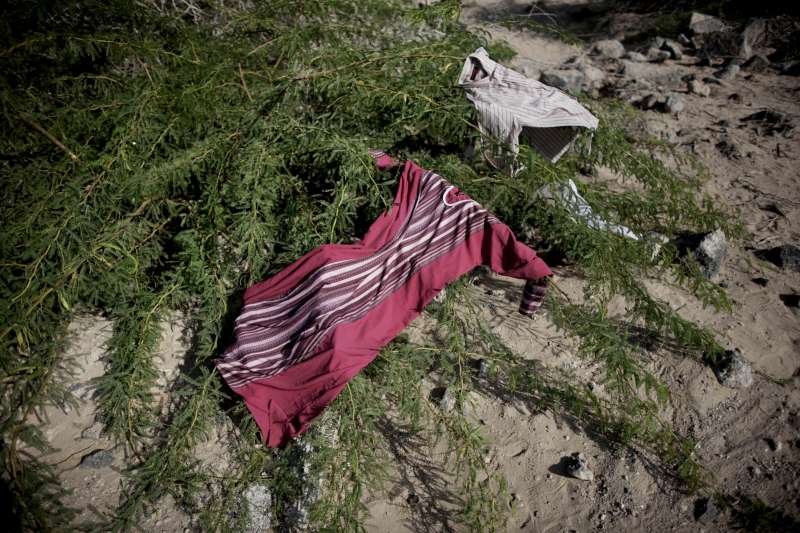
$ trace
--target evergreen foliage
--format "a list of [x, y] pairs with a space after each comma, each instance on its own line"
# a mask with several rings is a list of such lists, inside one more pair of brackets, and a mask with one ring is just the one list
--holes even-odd
[[[605, 165], [635, 183], [640, 192], [619, 194], [593, 184], [579, 187], [599, 213], [646, 235], [722, 229], [734, 236], [729, 218], [698, 193], [698, 167], [656, 143], [635, 140], [625, 131], [635, 112], [617, 102], [585, 102], [602, 120], [590, 156], [581, 150], [554, 166], [523, 148], [527, 170], [513, 181], [463, 152], [478, 137], [473, 111], [455, 82], [466, 54], [483, 44], [499, 61], [511, 58], [511, 50], [465, 30], [457, 21], [459, 2], [447, 1], [423, 9], [381, 0], [277, 1], [255, 3], [84, 1], [6, 4], [0, 33], [2, 180], [2, 403], [0, 460], [13, 518], [23, 530], [67, 529], [74, 516], [60, 505], [58, 480], [32, 453], [47, 446], [34, 418], [45, 406], [70, 401], [60, 382], [65, 325], [79, 312], [102, 312], [115, 321], [104, 374], [97, 382], [98, 411], [107, 431], [130, 452], [122, 503], [105, 525], [118, 531], [134, 528], [153, 504], [168, 493], [208, 530], [236, 529], [241, 491], [256, 480], [271, 486], [276, 519], [288, 519], [287, 505], [305, 490], [291, 459], [299, 442], [279, 451], [263, 449], [255, 425], [210, 363], [225, 347], [243, 288], [274, 273], [317, 245], [356, 239], [392, 200], [395, 179], [375, 171], [366, 149], [373, 147], [413, 159], [447, 177], [520, 233], [535, 227], [536, 246], [558, 250], [585, 281], [586, 299], [574, 303], [556, 288], [546, 304], [554, 324], [577, 339], [581, 354], [606, 368], [608, 398], [520, 358], [482, 324], [469, 304], [467, 280], [453, 285], [445, 301], [427, 310], [447, 333], [443, 344], [417, 345], [398, 337], [330, 406], [336, 439], [315, 428], [299, 441], [313, 444], [311, 471], [323, 475], [322, 496], [310, 517], [321, 529], [363, 530], [364, 494], [383, 480], [405, 444], [443, 439], [449, 450], [449, 467], [459, 474], [461, 523], [479, 531], [502, 529], [505, 481], [486, 470], [487, 442], [461, 412], [471, 389], [523, 399], [537, 409], [568, 415], [615, 444], [654, 452], [694, 489], [708, 481], [687, 441], [657, 417], [670, 392], [648, 369], [632, 333], [642, 331], [683, 353], [712, 358], [720, 350], [712, 333], [684, 319], [650, 293], [641, 280], [654, 276], [686, 288], [706, 304], [722, 309], [730, 305], [722, 289], [704, 279], [669, 246], [654, 259], [650, 237], [636, 242], [588, 229], [556, 205], [541, 203], [535, 192], [544, 184], [575, 176], [579, 170]], [[193, 347], [187, 373], [176, 386], [165, 415], [153, 400], [157, 374], [154, 356], [164, 318], [174, 309], [191, 318]], [[236, 424], [230, 473], [220, 479], [194, 458], [193, 449], [226, 414]], [[433, 407], [422, 394], [421, 381], [431, 375], [454, 392], [458, 409], [445, 413]], [[620, 294], [629, 305], [624, 323], [608, 316], [607, 303]], [[470, 368], [477, 357], [490, 361], [490, 380], [478, 379]], [[406, 443], [391, 440], [400, 431]]]

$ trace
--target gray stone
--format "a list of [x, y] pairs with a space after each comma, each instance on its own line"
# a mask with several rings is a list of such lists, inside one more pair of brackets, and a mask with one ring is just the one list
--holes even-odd
[[660, 49], [664, 44], [666, 40], [664, 37], [656, 36], [651, 39], [649, 43], [649, 46], [653, 48]]
[[440, 304], [444, 302], [446, 298], [446, 287], [445, 287], [434, 297], [433, 301]]
[[685, 257], [691, 256], [697, 262], [703, 276], [707, 279], [711, 279], [718, 274], [721, 264], [727, 253], [727, 244], [723, 230], [717, 230], [713, 232], [704, 234], [684, 234], [675, 239], [674, 243], [680, 256]]
[[756, 54], [749, 59], [740, 66], [744, 69], [753, 72], [763, 72], [767, 70], [770, 65], [770, 60], [763, 55]]
[[725, 67], [715, 72], [714, 71], [714, 76], [720, 79], [725, 80], [730, 80], [734, 79], [740, 70], [740, 66], [734, 63], [731, 63]]
[[584, 81], [581, 88], [588, 92], [588, 90], [601, 87], [604, 85], [606, 78], [606, 73], [602, 70], [594, 66], [587, 62], [583, 62], [578, 65], [578, 69], [584, 74]]
[[471, 360], [471, 365], [475, 371], [479, 379], [487, 379], [489, 372], [489, 365], [486, 360], [481, 358], [482, 359], [475, 359]]
[[456, 407], [456, 399], [447, 387], [436, 387], [431, 391], [430, 396], [431, 400], [435, 402], [443, 412], [450, 412]]
[[710, 55], [726, 58], [735, 58], [745, 61], [749, 59], [760, 49], [764, 48], [767, 43], [767, 25], [765, 19], [752, 19], [741, 33], [728, 29], [705, 33], [697, 38], [701, 47]]
[[99, 422], [95, 422], [90, 426], [86, 428], [81, 431], [81, 438], [86, 439], [96, 440], [100, 438], [102, 434], [103, 430], [103, 425]]
[[624, 45], [618, 40], [607, 39], [596, 42], [593, 47], [594, 52], [606, 57], [618, 59], [622, 57], [625, 53]]
[[701, 498], [695, 502], [694, 516], [697, 521], [704, 524], [709, 524], [718, 518], [720, 514], [720, 510], [713, 499], [714, 498]]
[[658, 105], [659, 101], [659, 96], [655, 94], [649, 94], [643, 98], [640, 102], [640, 108], [644, 110], [651, 109]]
[[677, 42], [669, 39], [665, 39], [664, 42], [660, 48], [669, 52], [672, 59], [678, 60], [682, 58], [683, 54], [683, 50], [681, 45]]
[[[646, 121], [646, 130], [651, 133], [652, 136], [672, 144], [679, 142], [679, 138], [675, 131], [663, 120], [650, 120]], [[664, 111], [665, 107], [663, 102], [659, 102], [657, 108]]]
[[694, 252], [695, 259], [699, 262], [706, 278], [710, 279], [718, 273], [722, 262], [727, 254], [727, 243], [724, 232], [720, 229], [718, 229], [704, 237], [697, 248]]
[[746, 388], [751, 386], [753, 382], [752, 368], [749, 362], [742, 357], [738, 349], [726, 351], [715, 363], [714, 372], [719, 382], [726, 387], [735, 388]]
[[718, 150], [725, 156], [729, 159], [741, 159], [741, 153], [737, 145], [728, 138], [724, 138], [715, 145]]
[[580, 92], [584, 81], [584, 74], [580, 70], [574, 69], [568, 69], [564, 70], [553, 70], [543, 72], [540, 78], [541, 83], [547, 84], [570, 93], [576, 93]]
[[712, 60], [707, 50], [702, 48], [697, 50], [696, 49], [695, 57], [697, 58], [695, 66], [712, 66]]
[[271, 526], [271, 514], [272, 500], [270, 491], [268, 487], [257, 483], [249, 485], [242, 494], [248, 509], [248, 523], [245, 531], [253, 533], [267, 531]]
[[676, 114], [680, 112], [685, 108], [685, 104], [683, 99], [680, 95], [674, 94], [668, 95], [665, 105], [666, 109], [669, 113]]
[[748, 53], [752, 55], [752, 50], [748, 50], [744, 43], [742, 35], [729, 30], [706, 34], [698, 38], [700, 47], [702, 48], [704, 53], [714, 57], [749, 59]]
[[710, 95], [710, 88], [700, 80], [690, 80], [688, 83], [688, 88], [691, 93], [696, 94], [700, 96], [707, 97]]
[[286, 529], [290, 531], [292, 530], [303, 531], [309, 527], [310, 517], [310, 511], [308, 507], [302, 505], [290, 504], [286, 510], [286, 516], [285, 521], [290, 525]]
[[112, 450], [96, 450], [83, 456], [80, 462], [80, 466], [86, 468], [101, 468], [110, 466], [114, 461], [114, 455]]
[[645, 55], [638, 52], [633, 51], [629, 51], [625, 53], [625, 58], [635, 62], [645, 62], [649, 59]]
[[771, 109], [765, 109], [739, 119], [743, 122], [751, 122], [759, 135], [774, 135], [779, 134], [786, 136], [792, 132], [794, 125], [791, 120], [787, 115]]
[[671, 57], [671, 53], [665, 50], [661, 50], [657, 48], [652, 47], [647, 50], [647, 59], [652, 62], [656, 62], [659, 63], [665, 61]]
[[679, 33], [677, 40], [681, 45], [688, 46], [692, 46], [693, 44], [692, 42], [685, 34], [681, 33], [680, 35]]
[[781, 74], [786, 75], [796, 76], [800, 76], [800, 60], [789, 61], [784, 63], [781, 67]]
[[727, 25], [722, 20], [712, 16], [695, 12], [691, 16], [689, 27], [695, 35], [703, 34], [727, 30]]
[[739, 55], [742, 59], [747, 60], [755, 53], [755, 49], [764, 45], [766, 40], [767, 28], [766, 19], [753, 19], [747, 25], [740, 38], [740, 46]]
[[582, 453], [576, 452], [566, 460], [565, 465], [566, 473], [570, 476], [577, 479], [587, 481], [593, 481], [594, 475], [592, 471], [588, 466], [585, 458]]
[[753, 253], [760, 259], [768, 261], [781, 268], [797, 272], [800, 272], [800, 247], [790, 244], [786, 244], [768, 249], [757, 250]]

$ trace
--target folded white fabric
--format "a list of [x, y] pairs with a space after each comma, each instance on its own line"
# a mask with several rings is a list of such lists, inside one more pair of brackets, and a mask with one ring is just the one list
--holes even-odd
[[482, 139], [482, 150], [487, 160], [497, 168], [514, 175], [525, 168], [516, 161], [520, 139], [529, 144], [554, 164], [570, 148], [581, 128], [596, 129], [599, 121], [574, 98], [556, 88], [531, 79], [492, 60], [481, 46], [466, 58], [458, 83], [464, 88], [467, 97], [476, 107]]
[[622, 225], [608, 222], [593, 212], [591, 207], [578, 191], [576, 185], [572, 179], [568, 179], [567, 181], [545, 185], [539, 189], [539, 195], [547, 199], [554, 200], [558, 200], [577, 218], [581, 220], [590, 228], [600, 230], [606, 230], [624, 237], [639, 241], [639, 236], [628, 228]]

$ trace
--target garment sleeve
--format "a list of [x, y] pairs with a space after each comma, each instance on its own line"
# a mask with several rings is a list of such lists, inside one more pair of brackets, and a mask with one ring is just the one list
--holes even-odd
[[540, 308], [545, 294], [549, 276], [553, 274], [548, 266], [530, 247], [518, 241], [511, 230], [505, 224], [497, 223], [490, 226], [486, 231], [482, 251], [484, 264], [499, 274], [527, 280], [523, 293], [519, 311], [526, 315], [532, 315]]

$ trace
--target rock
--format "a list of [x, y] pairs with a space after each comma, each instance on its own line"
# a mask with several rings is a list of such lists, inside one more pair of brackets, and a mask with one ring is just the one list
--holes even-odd
[[709, 498], [700, 498], [695, 503], [694, 516], [697, 521], [706, 524], [710, 523], [718, 518], [720, 514], [720, 510], [713, 499]]
[[285, 522], [290, 525], [285, 529], [288, 531], [303, 531], [309, 528], [310, 511], [307, 505], [290, 504], [285, 511]]
[[446, 287], [445, 287], [438, 293], [437, 293], [433, 299], [433, 302], [440, 304], [444, 302], [446, 298]]
[[767, 28], [766, 19], [752, 19], [745, 28], [740, 39], [740, 46], [739, 57], [745, 60], [749, 59], [755, 53], [754, 49], [765, 45], [767, 34]]
[[649, 47], [660, 49], [664, 44], [666, 40], [664, 37], [657, 36], [652, 38], [651, 39], [649, 43]]
[[714, 364], [714, 372], [719, 382], [726, 387], [735, 388], [746, 388], [752, 385], [753, 381], [752, 369], [750, 363], [742, 357], [738, 349], [725, 351]]
[[710, 96], [710, 88], [700, 80], [690, 80], [688, 83], [688, 88], [691, 93], [706, 97]]
[[772, 438], [766, 438], [764, 439], [770, 451], [775, 452], [780, 452], [782, 449], [782, 444], [780, 440], [776, 440]]
[[651, 109], [658, 105], [659, 101], [658, 95], [654, 94], [649, 94], [643, 98], [640, 102], [640, 108], [644, 110]]
[[606, 72], [587, 62], [583, 62], [578, 65], [578, 69], [584, 74], [584, 80], [581, 88], [586, 92], [588, 92], [593, 89], [602, 87], [605, 83], [606, 77]]
[[584, 74], [580, 70], [574, 69], [566, 69], [564, 70], [552, 70], [543, 72], [540, 77], [540, 81], [545, 84], [552, 86], [573, 94], [580, 92], [584, 81]]
[[726, 30], [702, 35], [697, 38], [699, 47], [712, 57], [748, 59], [752, 54], [752, 48], [748, 48], [744, 43], [743, 37], [737, 33], [731, 30]]
[[794, 126], [789, 118], [785, 115], [779, 112], [770, 109], [766, 109], [749, 115], [740, 119], [743, 122], [750, 122], [755, 123], [758, 134], [772, 135], [781, 134], [785, 136], [793, 130]]
[[678, 237], [674, 243], [681, 257], [691, 255], [699, 265], [702, 273], [706, 279], [711, 279], [718, 273], [722, 262], [727, 254], [727, 244], [723, 230], [717, 230], [713, 232], [705, 234], [686, 234]]
[[96, 440], [100, 438], [103, 432], [103, 425], [99, 422], [95, 422], [90, 426], [86, 428], [81, 431], [81, 438], [86, 439]]
[[80, 462], [80, 467], [89, 468], [101, 468], [110, 466], [114, 461], [114, 455], [112, 450], [96, 450], [83, 456]]
[[656, 62], [659, 63], [665, 61], [671, 57], [671, 53], [665, 50], [661, 50], [657, 48], [652, 47], [647, 50], [647, 59], [652, 62]]
[[740, 66], [736, 64], [732, 63], [721, 69], [714, 72], [714, 76], [720, 79], [725, 80], [733, 80], [740, 70]]
[[800, 248], [791, 244], [786, 244], [768, 249], [757, 250], [753, 253], [760, 259], [768, 261], [781, 268], [792, 271], [800, 272]]
[[489, 365], [485, 359], [480, 358], [478, 359], [471, 359], [470, 364], [479, 379], [483, 379], [487, 378], [489, 371]]
[[645, 55], [638, 52], [633, 51], [629, 51], [625, 53], [625, 58], [635, 62], [645, 62], [649, 59]]
[[786, 307], [796, 314], [800, 313], [800, 295], [796, 294], [780, 294], [779, 297]]
[[800, 76], [800, 60], [793, 61], [789, 61], [784, 63], [781, 67], [781, 74], [784, 75]]
[[665, 105], [667, 111], [672, 114], [676, 114], [680, 112], [685, 108], [685, 104], [683, 99], [680, 95], [674, 94], [670, 94], [667, 98]]
[[665, 39], [664, 42], [660, 48], [661, 50], [665, 50], [669, 52], [672, 59], [678, 60], [682, 58], [683, 54], [683, 50], [681, 45], [677, 42], [669, 39]]
[[724, 84], [718, 79], [713, 77], [704, 77], [702, 81], [707, 84], [712, 85], [716, 85], [720, 86]]
[[[646, 129], [653, 137], [668, 142], [666, 143], [674, 144], [680, 141], [676, 132], [663, 120], [646, 120], [645, 125]], [[661, 111], [665, 111], [665, 102], [658, 102], [654, 109]]]
[[742, 64], [740, 68], [753, 72], [763, 72], [767, 70], [770, 65], [770, 61], [764, 55], [756, 54]]
[[711, 66], [712, 62], [711, 56], [709, 54], [705, 49], [700, 49], [696, 51], [695, 56], [698, 58], [695, 64], [697, 66]]
[[693, 44], [691, 40], [691, 39], [684, 34], [682, 33], [678, 35], [677, 40], [681, 45], [686, 46], [692, 46]]
[[607, 39], [596, 42], [593, 47], [594, 52], [606, 57], [617, 59], [622, 57], [625, 53], [625, 46], [618, 40]]
[[716, 144], [716, 148], [725, 156], [729, 159], [735, 160], [736, 159], [741, 159], [741, 154], [736, 144], [728, 139], [724, 139]]
[[727, 253], [727, 244], [724, 232], [719, 229], [705, 236], [701, 242], [699, 247], [694, 252], [695, 257], [702, 267], [705, 277], [709, 279], [715, 276], [719, 271], [721, 264]]
[[540, 64], [530, 60], [524, 59], [520, 59], [517, 66], [517, 70], [527, 77], [533, 80], [538, 80], [541, 74]]
[[491, 276], [491, 271], [487, 266], [481, 265], [471, 270], [467, 275], [470, 282], [475, 285], [483, 285], [484, 279]]
[[590, 468], [588, 466], [585, 458], [581, 452], [572, 453], [572, 456], [566, 459], [565, 466], [565, 470], [568, 475], [579, 480], [593, 481], [594, 475]]
[[245, 530], [253, 533], [267, 531], [271, 526], [271, 514], [272, 500], [270, 491], [268, 487], [261, 484], [256, 483], [248, 486], [242, 494], [242, 496], [248, 508], [248, 522]]
[[695, 12], [691, 15], [689, 26], [693, 34], [697, 35], [715, 32], [723, 31], [727, 29], [726, 24], [721, 19], [708, 15]]
[[449, 412], [455, 408], [456, 404], [456, 399], [447, 387], [437, 387], [431, 390], [430, 397], [431, 401], [437, 404], [442, 411]]

